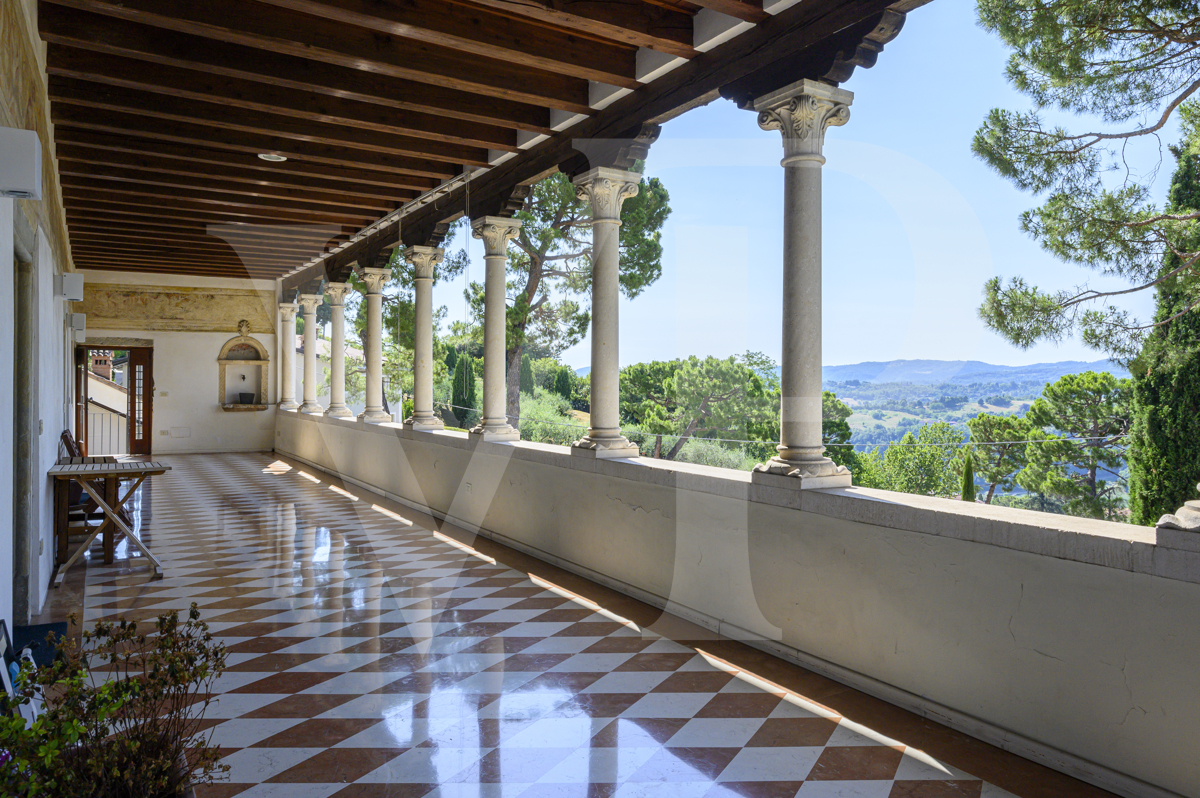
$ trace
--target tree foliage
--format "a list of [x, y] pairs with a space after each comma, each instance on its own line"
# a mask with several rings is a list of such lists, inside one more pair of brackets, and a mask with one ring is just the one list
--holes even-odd
[[[1129, 500], [1132, 523], [1152, 526], [1162, 514], [1173, 513], [1187, 501], [1196, 499], [1196, 485], [1200, 480], [1200, 313], [1186, 311], [1191, 302], [1193, 278], [1183, 275], [1168, 276], [1157, 287], [1155, 322], [1159, 324], [1147, 338], [1138, 357], [1131, 366], [1132, 381], [1133, 419], [1129, 451]], [[1200, 154], [1177, 149], [1178, 163], [1169, 194], [1171, 210], [1200, 207]], [[1190, 229], [1182, 251], [1200, 251], [1200, 228]], [[1164, 258], [1162, 274], [1171, 275], [1182, 261], [1173, 251]]]
[[534, 388], [534, 380], [531, 359], [527, 354], [521, 357], [520, 365], [519, 384], [520, 392], [528, 394], [533, 394]]
[[553, 392], [561, 396], [568, 401], [572, 398], [573, 390], [572, 372], [568, 366], [562, 366], [557, 369], [555, 374], [553, 386]]
[[960, 480], [955, 467], [956, 456], [964, 441], [964, 433], [947, 423], [941, 421], [921, 427], [915, 436], [912, 432], [906, 433], [899, 443], [891, 445], [882, 455], [878, 448], [858, 457], [859, 470], [854, 474], [856, 484], [864, 486], [920, 495], [948, 497], [958, 495], [960, 488]]
[[964, 461], [962, 476], [961, 499], [967, 502], [974, 503], [976, 500], [976, 490], [974, 466], [974, 458], [969, 451]]
[[[1022, 214], [1021, 227], [1056, 257], [1129, 282], [1129, 289], [1103, 292], [1085, 287], [1047, 292], [1019, 278], [989, 280], [980, 313], [986, 324], [1023, 349], [1040, 340], [1058, 341], [1077, 331], [1085, 344], [1126, 362], [1136, 355], [1150, 326], [1142, 323], [1112, 302], [1117, 295], [1147, 289], [1163, 278], [1163, 257], [1171, 252], [1180, 258], [1173, 274], [1196, 276], [1200, 250], [1189, 247], [1189, 232], [1200, 217], [1200, 206], [1175, 207], [1166, 213], [1151, 201], [1149, 190], [1155, 170], [1134, 170], [1124, 159], [1129, 142], [1157, 135], [1177, 111], [1189, 130], [1200, 124], [1200, 106], [1188, 100], [1200, 87], [1200, 7], [1180, 0], [979, 0], [980, 22], [1014, 49], [1006, 73], [1011, 83], [1034, 102], [1032, 111], [993, 109], [973, 139], [973, 151], [1017, 187], [1045, 197], [1041, 205]], [[1101, 129], [1070, 131], [1047, 119], [1047, 108], [1099, 117]], [[1200, 298], [1193, 281], [1186, 292], [1185, 305], [1193, 309]]]
[[853, 412], [852, 408], [837, 398], [836, 394], [830, 391], [824, 391], [822, 397], [822, 431], [825, 454], [838, 465], [845, 466], [852, 470], [858, 465], [853, 446], [849, 445], [852, 433], [848, 421]]
[[[742, 358], [692, 357], [685, 359], [636, 364], [621, 371], [622, 417], [656, 437], [654, 456], [675, 459], [690, 438], [696, 436], [748, 440], [754, 427], [768, 423], [778, 411], [759, 374]], [[669, 447], [663, 452], [664, 437], [670, 441]]]
[[1027, 490], [1056, 497], [1063, 500], [1067, 514], [1122, 521], [1124, 479], [1120, 471], [1126, 451], [1126, 436], [1130, 428], [1130, 381], [1107, 373], [1085, 372], [1066, 376], [1047, 386], [1042, 396], [1034, 402], [1026, 417], [1032, 423], [1058, 434], [1048, 434], [1046, 441], [1028, 449], [1028, 464], [1018, 477], [1018, 483]]
[[460, 355], [456, 361], [452, 384], [452, 411], [458, 420], [460, 426], [464, 426], [468, 417], [472, 410], [476, 409], [476, 383], [472, 357], [465, 355]]
[[982, 413], [967, 421], [972, 446], [967, 459], [974, 473], [978, 473], [987, 489], [983, 502], [991, 504], [997, 489], [1007, 494], [1016, 488], [1018, 475], [1028, 464], [1029, 441], [1045, 438], [1041, 429], [1026, 417]]
[[[566, 174], [556, 173], [536, 183], [517, 215], [523, 226], [509, 248], [506, 346], [508, 415], [519, 416], [519, 358], [525, 351], [536, 357], [556, 357], [586, 336], [590, 321], [589, 302], [592, 270], [591, 213], [587, 203], [577, 198], [575, 187]], [[627, 298], [634, 298], [661, 276], [661, 230], [670, 212], [668, 191], [657, 178], [642, 178], [637, 196], [624, 201], [620, 231], [620, 289]], [[478, 319], [483, 317], [483, 285], [473, 282], [466, 295]]]

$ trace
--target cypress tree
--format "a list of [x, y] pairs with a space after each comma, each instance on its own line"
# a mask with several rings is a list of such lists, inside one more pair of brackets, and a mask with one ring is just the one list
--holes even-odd
[[976, 499], [975, 481], [974, 472], [974, 456], [972, 451], [968, 450], [965, 456], [963, 471], [961, 497], [963, 501], [974, 503]]
[[519, 379], [519, 391], [522, 393], [533, 394], [534, 388], [534, 381], [530, 355], [524, 353], [521, 357]]
[[456, 362], [458, 359], [458, 351], [453, 347], [449, 347], [444, 362], [449, 372], [454, 373], [456, 366]]
[[[1133, 421], [1129, 453], [1129, 478], [1131, 523], [1153, 525], [1161, 515], [1174, 512], [1187, 501], [1196, 499], [1196, 485], [1200, 478], [1200, 309], [1187, 310], [1200, 293], [1200, 281], [1188, 271], [1179, 276], [1168, 278], [1157, 286], [1155, 322], [1160, 324], [1148, 335], [1139, 356], [1130, 364], [1133, 386]], [[1200, 154], [1173, 149], [1179, 161], [1169, 192], [1169, 213], [1190, 213], [1200, 208]], [[1200, 247], [1200, 231], [1194, 224], [1187, 238], [1176, 249], [1191, 252]], [[1163, 261], [1164, 274], [1183, 265], [1175, 252], [1168, 252]]]
[[472, 361], [469, 356], [463, 355], [456, 360], [452, 385], [452, 397], [451, 404], [454, 405], [453, 412], [458, 420], [460, 426], [464, 426], [469, 412], [475, 407], [475, 378]]
[[568, 400], [571, 400], [572, 390], [571, 370], [565, 366], [561, 366], [555, 376], [553, 391]]

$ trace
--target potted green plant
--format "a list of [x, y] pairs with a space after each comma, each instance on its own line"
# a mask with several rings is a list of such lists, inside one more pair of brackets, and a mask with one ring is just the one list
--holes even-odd
[[[77, 798], [177, 798], [188, 795], [193, 785], [212, 782], [214, 775], [227, 771], [205, 730], [204, 715], [213, 698], [212, 685], [225, 668], [225, 646], [215, 641], [193, 603], [185, 621], [176, 612], [160, 616], [150, 630], [134, 621], [98, 622], [93, 630], [82, 633], [82, 644], [62, 637], [54, 645], [57, 655], [53, 664], [35, 667], [25, 663], [14, 685], [15, 695], [0, 697], [0, 795]], [[39, 715], [30, 723], [18, 713], [36, 700], [44, 702]]]

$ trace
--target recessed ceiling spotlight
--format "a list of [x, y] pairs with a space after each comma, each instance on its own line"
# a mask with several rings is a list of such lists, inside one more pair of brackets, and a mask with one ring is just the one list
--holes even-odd
[[272, 153], [261, 153], [257, 157], [263, 160], [270, 162], [283, 162], [287, 160], [287, 157]]

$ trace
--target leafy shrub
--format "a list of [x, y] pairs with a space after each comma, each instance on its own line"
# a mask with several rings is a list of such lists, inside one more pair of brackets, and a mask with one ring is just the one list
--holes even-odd
[[739, 448], [732, 448], [720, 443], [702, 438], [692, 438], [686, 442], [674, 460], [678, 461], [729, 469], [747, 471], [753, 469], [759, 460], [749, 456]]
[[[225, 646], [214, 641], [193, 603], [187, 618], [181, 623], [177, 612], [159, 616], [150, 635], [137, 622], [97, 623], [93, 631], [84, 631], [82, 648], [71, 639], [61, 638], [56, 646], [57, 658], [52, 664], [35, 668], [26, 664], [18, 677], [15, 698], [0, 694], [0, 750], [8, 753], [8, 760], [0, 763], [0, 794], [7, 796], [53, 796], [57, 798], [172, 798], [183, 795], [189, 785], [212, 782], [214, 773], [229, 769], [217, 763], [221, 755], [202, 731], [204, 714], [213, 699], [213, 684], [225, 668]], [[29, 725], [14, 710], [45, 695], [43, 713]]]
[[587, 429], [571, 416], [571, 405], [565, 398], [556, 393], [549, 391], [535, 390], [534, 394], [521, 394], [521, 415], [519, 425], [522, 440], [563, 445], [569, 445], [583, 436]]

